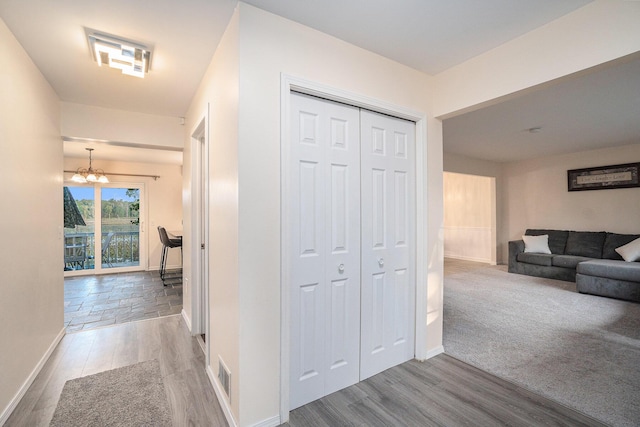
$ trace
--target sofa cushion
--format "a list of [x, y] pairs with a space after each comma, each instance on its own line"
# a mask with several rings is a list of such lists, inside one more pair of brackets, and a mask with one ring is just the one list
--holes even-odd
[[543, 235], [535, 236], [523, 235], [522, 238], [525, 244], [525, 248], [524, 252], [533, 253], [538, 253], [551, 254], [548, 243], [549, 235]]
[[640, 238], [638, 238], [629, 243], [618, 248], [615, 251], [620, 254], [625, 261], [629, 262], [640, 261]]
[[536, 229], [528, 229], [525, 231], [525, 235], [537, 236], [542, 235], [548, 235], [549, 239], [548, 243], [550, 249], [553, 254], [564, 254], [569, 231], [558, 230]]
[[624, 234], [611, 233], [607, 233], [603, 248], [602, 258], [607, 259], [622, 260], [623, 258], [616, 251], [616, 249], [627, 244], [636, 239], [640, 238], [640, 235]]
[[614, 260], [593, 260], [579, 263], [576, 270], [579, 274], [633, 282], [640, 282], [640, 262], [629, 262]]
[[552, 260], [554, 256], [550, 254], [528, 253], [523, 252], [517, 255], [517, 261], [521, 262], [543, 266], [552, 266]]
[[568, 236], [565, 251], [565, 255], [573, 255], [594, 258], [602, 258], [603, 246], [606, 236], [606, 232], [579, 232], [571, 231]]
[[570, 255], [555, 255], [552, 260], [552, 265], [560, 267], [569, 268], [575, 269], [578, 263], [592, 260], [594, 258], [585, 257]]

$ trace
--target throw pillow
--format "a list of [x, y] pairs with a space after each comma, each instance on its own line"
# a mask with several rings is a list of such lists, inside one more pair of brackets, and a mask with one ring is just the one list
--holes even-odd
[[523, 235], [522, 238], [525, 244], [525, 252], [532, 253], [536, 253], [551, 254], [548, 243], [549, 235], [541, 235], [537, 236]]
[[617, 248], [614, 250], [622, 256], [625, 261], [630, 262], [640, 260], [640, 238], [639, 238], [627, 244]]

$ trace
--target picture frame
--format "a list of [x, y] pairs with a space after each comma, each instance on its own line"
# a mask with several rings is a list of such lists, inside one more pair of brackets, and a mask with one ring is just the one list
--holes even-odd
[[614, 189], [640, 187], [640, 162], [632, 163], [604, 166], [569, 170], [567, 171], [568, 181], [568, 191], [578, 191], [593, 190]]

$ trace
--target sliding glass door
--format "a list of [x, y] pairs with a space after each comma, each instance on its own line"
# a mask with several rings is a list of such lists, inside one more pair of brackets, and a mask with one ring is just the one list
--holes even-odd
[[95, 263], [95, 192], [93, 186], [65, 186], [63, 194], [64, 200], [64, 271], [72, 271], [93, 270]]
[[[98, 185], [70, 185], [65, 188], [65, 275], [74, 275], [143, 270], [146, 269], [145, 257], [146, 251], [143, 215], [144, 209], [143, 188], [142, 184], [130, 184], [115, 183]], [[78, 211], [74, 215], [74, 204]]]

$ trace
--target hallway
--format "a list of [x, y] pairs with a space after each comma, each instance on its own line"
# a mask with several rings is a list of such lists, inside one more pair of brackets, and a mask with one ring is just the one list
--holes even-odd
[[204, 355], [196, 339], [190, 336], [188, 329], [179, 315], [158, 318], [69, 334], [64, 337], [9, 418], [5, 426], [47, 427], [53, 415], [63, 387], [67, 380], [97, 373], [153, 359], [159, 360], [163, 380], [173, 419], [173, 426], [193, 425], [198, 426], [228, 426], [205, 371]]

